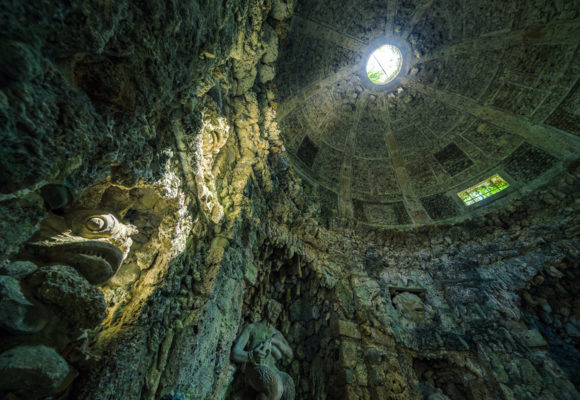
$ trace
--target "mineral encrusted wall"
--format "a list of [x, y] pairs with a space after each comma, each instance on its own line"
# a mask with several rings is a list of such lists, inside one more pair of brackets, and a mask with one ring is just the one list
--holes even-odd
[[[265, 230], [259, 219], [267, 216], [263, 193], [272, 192], [268, 154], [282, 149], [274, 119], [274, 95], [271, 85], [279, 35], [284, 35], [293, 2], [228, 1], [218, 5], [200, 2], [14, 2], [2, 3], [1, 121], [3, 126], [1, 152], [2, 272], [10, 282], [16, 301], [3, 304], [3, 312], [45, 309], [36, 292], [27, 293], [27, 278], [35, 267], [47, 272], [54, 266], [13, 262], [24, 257], [22, 250], [45, 216], [75, 208], [105, 208], [139, 228], [132, 251], [116, 275], [93, 293], [96, 302], [107, 301], [107, 314], [101, 325], [80, 340], [56, 346], [54, 336], [43, 337], [40, 343], [20, 331], [3, 331], [2, 370], [8, 380], [2, 381], [2, 396], [12, 393], [22, 398], [39, 398], [59, 391], [73, 398], [159, 398], [178, 391], [191, 398], [216, 398], [227, 374], [230, 347], [238, 329], [244, 265], [251, 264], [256, 232]], [[49, 184], [60, 184], [72, 198], [49, 211], [50, 203], [40, 192]], [[54, 293], [83, 294], [56, 279]], [[25, 356], [35, 346], [45, 353], [39, 360]], [[20, 343], [18, 366], [11, 361], [13, 344]], [[58, 320], [61, 311], [56, 307], [49, 312]], [[73, 279], [85, 279], [69, 267]], [[34, 387], [35, 379], [47, 383]]]
[[279, 327], [295, 349], [295, 360], [283, 367], [295, 378], [298, 399], [420, 399], [445, 395], [452, 399], [523, 399], [531, 396], [549, 399], [576, 399], [578, 352], [577, 302], [578, 294], [578, 166], [570, 165], [570, 172], [559, 178], [554, 185], [504, 209], [459, 225], [404, 232], [342, 226], [324, 227], [311, 220], [300, 226], [301, 243], [289, 255], [279, 251], [263, 264], [265, 276], [245, 291], [246, 320], [270, 298], [285, 304]]
[[[0, 11], [2, 22], [2, 156], [1, 197], [5, 209], [13, 209], [3, 220], [3, 230], [10, 232], [18, 216], [23, 215], [17, 228], [21, 234], [3, 236], [2, 251], [13, 253], [42, 217], [40, 200], [30, 193], [48, 183], [65, 181], [74, 190], [79, 192], [110, 174], [112, 183], [131, 186], [140, 178], [150, 182], [162, 179], [170, 150], [174, 157], [189, 143], [181, 136], [199, 133], [202, 112], [209, 114], [216, 110], [206, 111], [204, 96], [213, 98], [222, 119], [237, 123], [234, 129], [249, 130], [257, 123], [257, 93], [251, 91], [258, 75], [262, 97], [273, 96], [267, 89], [267, 69], [277, 57], [277, 33], [267, 22], [271, 2], [226, 2], [220, 7], [200, 3], [120, 2], [115, 3], [80, 1], [71, 4], [14, 1], [2, 3]], [[205, 142], [192, 163], [196, 173], [203, 173], [203, 158], [211, 157]], [[245, 157], [265, 148], [248, 143], [238, 143]], [[242, 157], [231, 155], [220, 163], [234, 168]], [[286, 3], [275, 4], [280, 18], [288, 17], [283, 11]], [[272, 17], [271, 21], [282, 34], [285, 27]], [[203, 141], [226, 141], [229, 130], [223, 136]], [[215, 143], [214, 155], [224, 145]]]
[[[417, 234], [396, 235], [384, 242], [371, 233], [367, 241], [373, 244], [347, 254], [358, 254], [361, 271], [349, 277], [355, 302], [344, 314], [351, 327], [344, 333], [342, 353], [358, 351], [360, 363], [345, 364], [353, 357], [345, 355], [342, 369], [351, 382], [346, 388], [364, 399], [369, 386], [377, 398], [405, 398], [416, 395], [419, 388], [424, 396], [440, 389], [450, 398], [524, 398], [530, 395], [551, 398], [577, 398], [578, 393], [554, 361], [565, 367], [568, 362], [577, 366], [577, 336], [569, 318], [555, 310], [573, 304], [577, 291], [573, 286], [578, 278], [576, 225], [578, 221], [573, 212], [575, 179], [568, 176], [559, 188], [535, 196], [502, 212], [465, 225]], [[396, 308], [396, 294], [407, 291], [419, 294], [425, 307], [424, 321], [414, 321], [408, 310]], [[528, 294], [543, 279], [553, 283], [541, 296]], [[395, 397], [389, 383], [394, 373], [400, 383], [400, 397]], [[557, 217], [549, 204], [556, 202], [563, 207]], [[577, 379], [573, 368], [566, 371], [573, 380]], [[522, 304], [532, 301], [523, 312]], [[383, 355], [376, 361], [376, 351]], [[352, 324], [354, 314], [358, 326]], [[567, 360], [560, 359], [565, 353]]]

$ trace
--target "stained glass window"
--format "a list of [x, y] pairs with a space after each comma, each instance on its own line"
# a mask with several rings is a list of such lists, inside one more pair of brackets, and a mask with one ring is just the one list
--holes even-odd
[[458, 193], [458, 195], [467, 206], [471, 205], [492, 196], [501, 191], [509, 187], [509, 184], [497, 174], [496, 174], [483, 181], [465, 190]]

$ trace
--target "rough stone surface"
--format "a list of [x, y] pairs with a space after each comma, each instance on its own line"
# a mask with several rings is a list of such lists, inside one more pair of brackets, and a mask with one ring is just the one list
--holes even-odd
[[37, 399], [57, 392], [63, 389], [75, 374], [66, 362], [54, 349], [44, 346], [22, 346], [11, 349], [0, 354], [0, 386], [3, 392], [13, 390], [24, 398]]
[[38, 269], [37, 265], [31, 262], [27, 261], [15, 261], [13, 262], [7, 262], [3, 263], [0, 267], [0, 275], [5, 275], [20, 280], [26, 277], [31, 274]]
[[14, 333], [23, 334], [38, 332], [43, 328], [47, 321], [41, 317], [42, 312], [35, 305], [30, 302], [22, 292], [19, 281], [13, 277], [0, 275], [0, 326]]
[[42, 301], [58, 310], [73, 330], [80, 329], [94, 328], [105, 318], [107, 306], [102, 292], [91, 284], [72, 267], [59, 265], [41, 268], [29, 278], [33, 281], [40, 282], [35, 295]]

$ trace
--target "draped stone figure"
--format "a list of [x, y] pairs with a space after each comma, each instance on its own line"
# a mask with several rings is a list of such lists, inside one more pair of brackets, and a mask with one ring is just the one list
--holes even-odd
[[[250, 324], [243, 330], [236, 340], [232, 354], [232, 359], [237, 362], [246, 364], [244, 373], [246, 383], [258, 393], [258, 400], [294, 400], [295, 392], [293, 379], [287, 374], [277, 368], [276, 362], [284, 357], [293, 358], [293, 352], [283, 335], [266, 320]], [[269, 317], [273, 315], [270, 311]]]

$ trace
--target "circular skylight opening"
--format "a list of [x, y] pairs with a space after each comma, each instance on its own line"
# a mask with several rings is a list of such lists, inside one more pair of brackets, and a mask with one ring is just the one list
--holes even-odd
[[388, 44], [379, 47], [369, 57], [366, 68], [367, 75], [371, 82], [377, 85], [384, 85], [394, 80], [401, 70], [402, 64], [402, 52], [396, 47]]

